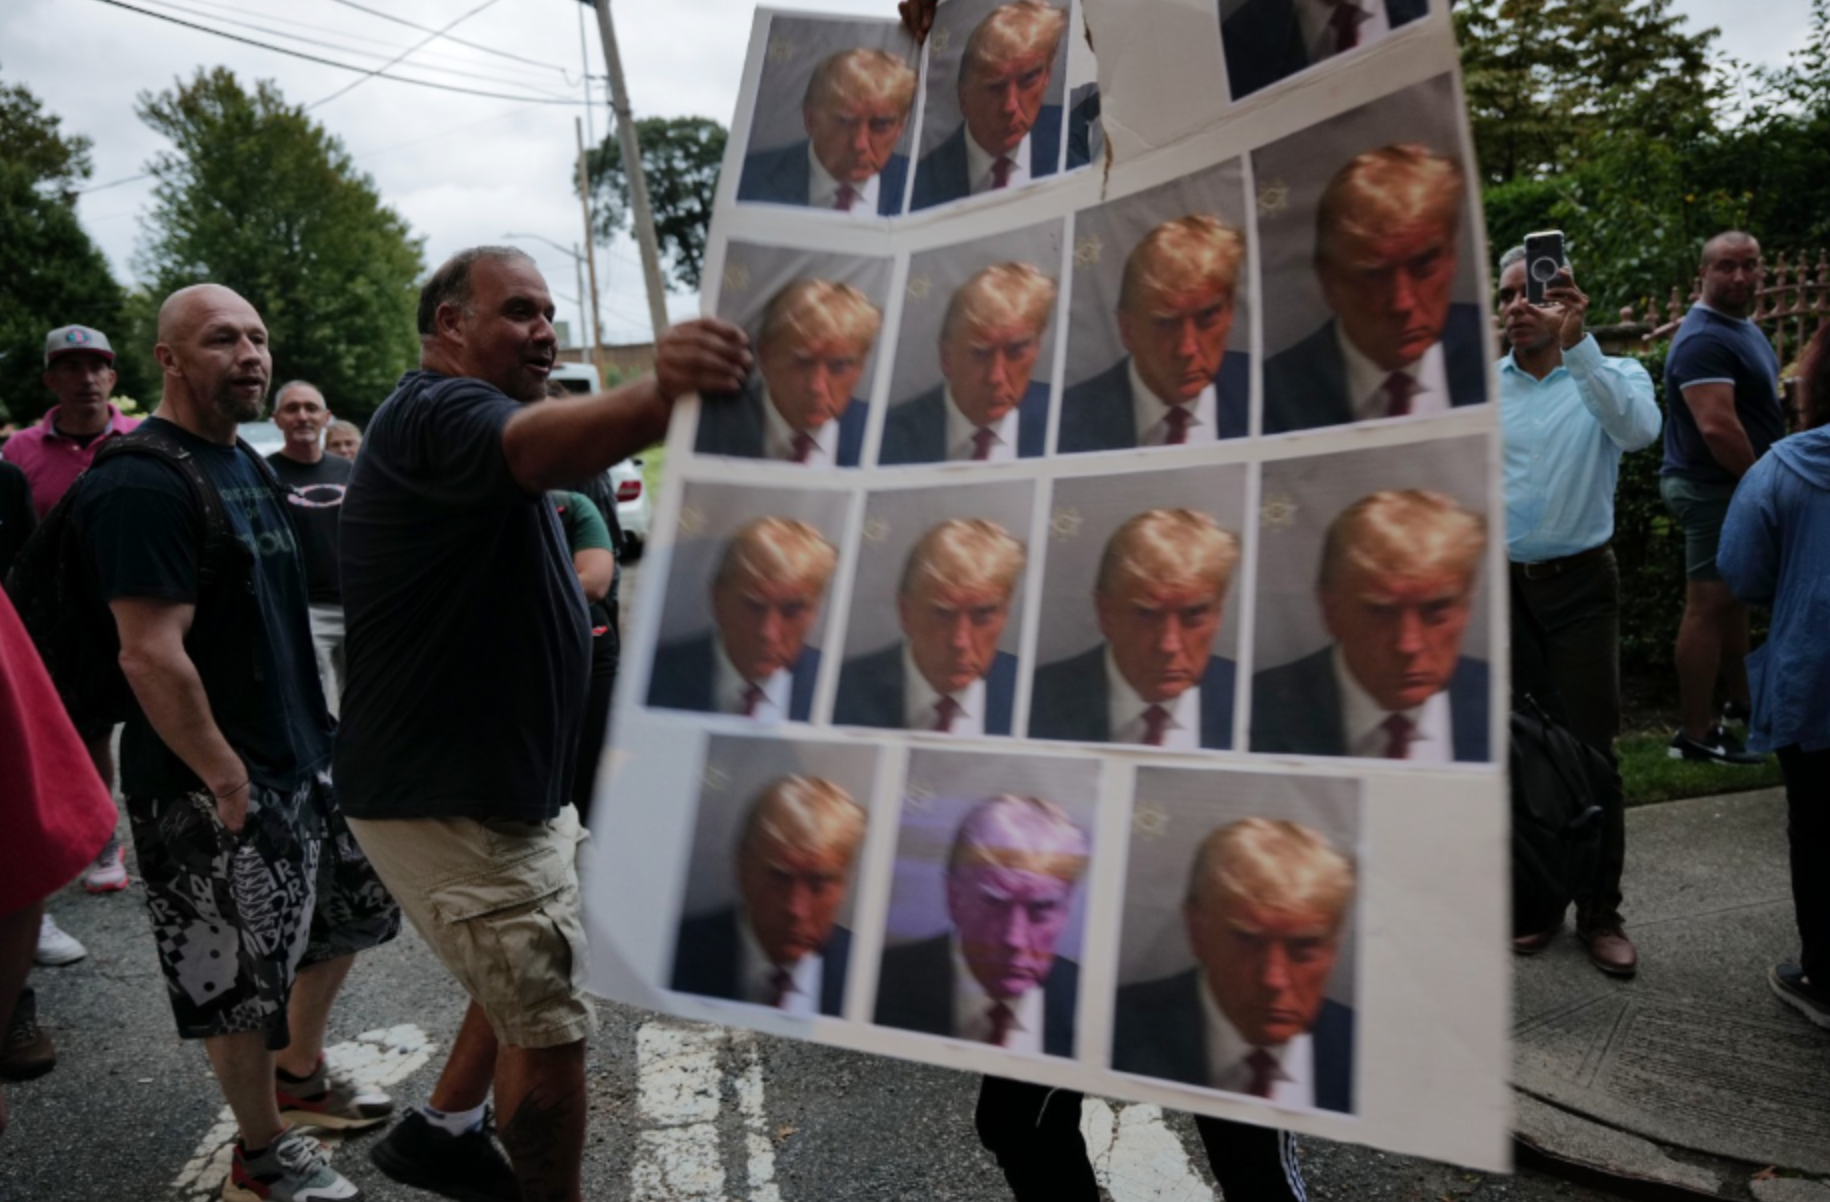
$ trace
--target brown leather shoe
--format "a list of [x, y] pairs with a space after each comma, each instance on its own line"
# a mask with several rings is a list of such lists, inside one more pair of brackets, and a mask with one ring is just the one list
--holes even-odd
[[50, 1072], [56, 1065], [56, 1051], [49, 1032], [39, 1025], [34, 1015], [16, 1013], [5, 1032], [4, 1043], [0, 1047], [0, 1080], [15, 1082], [28, 1081]]
[[1513, 953], [1522, 956], [1535, 956], [1547, 948], [1562, 929], [1562, 920], [1540, 932], [1514, 937], [1511, 942]]
[[1617, 922], [1578, 930], [1578, 936], [1587, 944], [1589, 958], [1596, 967], [1608, 975], [1625, 978], [1636, 974], [1638, 960], [1636, 948]]

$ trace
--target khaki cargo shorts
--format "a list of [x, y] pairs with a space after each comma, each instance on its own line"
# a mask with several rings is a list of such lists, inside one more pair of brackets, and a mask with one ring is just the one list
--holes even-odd
[[593, 1011], [585, 991], [588, 975], [577, 860], [589, 838], [569, 804], [556, 819], [538, 824], [498, 819], [440, 818], [383, 820], [348, 818], [356, 839], [416, 930], [484, 1012], [502, 1045], [530, 1048], [555, 1047], [587, 1037], [596, 1028]]

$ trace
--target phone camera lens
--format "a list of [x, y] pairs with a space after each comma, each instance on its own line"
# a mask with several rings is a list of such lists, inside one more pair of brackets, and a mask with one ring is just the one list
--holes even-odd
[[1530, 268], [1532, 278], [1541, 283], [1548, 283], [1552, 281], [1560, 269], [1560, 262], [1547, 256], [1542, 256], [1533, 261]]

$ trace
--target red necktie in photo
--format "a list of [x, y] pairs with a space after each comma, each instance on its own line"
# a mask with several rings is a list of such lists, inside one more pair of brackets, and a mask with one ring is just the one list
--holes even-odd
[[1382, 758], [1398, 760], [1408, 759], [1410, 745], [1414, 741], [1416, 726], [1410, 719], [1401, 714], [1393, 713], [1380, 725], [1387, 734], [1387, 742]]
[[1170, 713], [1160, 705], [1153, 704], [1144, 711], [1145, 732], [1144, 743], [1151, 746], [1163, 746]]
[[997, 437], [994, 431], [987, 427], [979, 427], [974, 430], [972, 440], [974, 449], [971, 457], [973, 461], [985, 461], [989, 459], [992, 446]]
[[1262, 1048], [1257, 1048], [1246, 1059], [1246, 1063], [1253, 1072], [1248, 1091], [1250, 1095], [1261, 1098], [1269, 1098], [1277, 1065], [1277, 1060]]
[[775, 1008], [781, 1008], [792, 990], [792, 976], [786, 969], [776, 966], [770, 978], [770, 986], [771, 994], [769, 1004]]
[[848, 212], [852, 210], [860, 195], [859, 191], [849, 183], [842, 183], [838, 190], [835, 201], [835, 209]]
[[1164, 420], [1168, 426], [1164, 445], [1182, 445], [1187, 443], [1189, 427], [1196, 421], [1193, 414], [1185, 405], [1171, 405]]
[[743, 695], [744, 715], [748, 717], [755, 717], [758, 706], [766, 699], [766, 693], [762, 686], [750, 682], [747, 686]]
[[1010, 1032], [1014, 1024], [1014, 1013], [1006, 1002], [998, 1001], [993, 1004], [988, 1012], [991, 1028], [990, 1036], [988, 1042], [998, 1046], [1005, 1046]]
[[809, 433], [801, 431], [796, 433], [791, 445], [792, 462], [799, 464], [807, 464], [818, 445]]
[[936, 712], [932, 730], [939, 733], [950, 733], [954, 721], [961, 712], [961, 705], [950, 696], [941, 696], [934, 706]]
[[993, 163], [992, 176], [992, 189], [1002, 189], [1008, 186], [1011, 173], [1015, 165], [1014, 161], [1007, 156], [1001, 156]]
[[1353, 0], [1333, 0], [1334, 10], [1329, 19], [1329, 25], [1334, 34], [1333, 53], [1338, 54], [1356, 47], [1359, 43], [1359, 25], [1370, 18], [1370, 14], [1361, 9]]
[[1382, 389], [1388, 400], [1387, 417], [1408, 416], [1412, 411], [1412, 398], [1422, 389], [1410, 375], [1402, 371], [1395, 371], [1387, 377]]

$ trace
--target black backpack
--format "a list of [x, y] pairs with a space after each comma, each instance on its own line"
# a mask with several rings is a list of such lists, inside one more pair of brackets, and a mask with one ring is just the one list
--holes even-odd
[[1533, 696], [1523, 695], [1510, 717], [1511, 832], [1514, 937], [1543, 932], [1560, 920], [1572, 901], [1591, 886], [1599, 870], [1603, 812], [1600, 801], [1612, 787], [1613, 769], [1605, 756], [1581, 741], [1549, 715]]
[[[133, 693], [119, 667], [120, 646], [113, 615], [94, 587], [79, 526], [72, 515], [90, 471], [85, 471], [45, 517], [19, 554], [5, 582], [7, 592], [45, 665], [75, 727], [87, 738], [125, 720], [135, 707]], [[147, 455], [170, 463], [188, 483], [204, 520], [199, 565], [199, 600], [218, 589], [247, 552], [233, 535], [220, 494], [189, 450], [161, 429], [143, 426], [127, 434], [106, 440], [97, 450], [90, 469], [120, 455]], [[243, 451], [267, 467], [251, 449], [238, 442]]]

